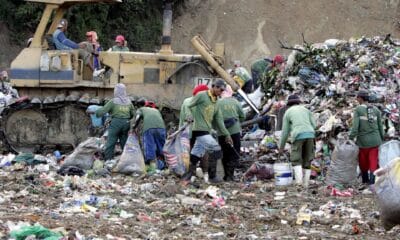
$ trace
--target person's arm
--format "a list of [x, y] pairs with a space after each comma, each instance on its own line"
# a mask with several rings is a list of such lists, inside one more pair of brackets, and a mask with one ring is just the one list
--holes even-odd
[[385, 134], [383, 128], [382, 120], [381, 116], [381, 112], [377, 109], [376, 108], [377, 112], [377, 118], [378, 128], [381, 138], [382, 142], [384, 140], [384, 136]]
[[108, 101], [106, 105], [103, 107], [99, 109], [94, 113], [96, 113], [96, 117], [101, 117], [105, 115], [107, 113], [109, 113], [114, 105], [114, 104], [111, 99], [110, 101]]
[[135, 129], [138, 125], [140, 121], [141, 117], [142, 119], [143, 114], [141, 109], [138, 109], [136, 112], [136, 116], [134, 124], [132, 128], [133, 129]]
[[358, 134], [359, 124], [359, 115], [357, 110], [358, 109], [354, 110], [353, 116], [352, 125], [350, 133], [349, 138], [352, 139], [356, 138]]
[[184, 125], [185, 121], [186, 120], [188, 115], [190, 114], [190, 110], [188, 108], [187, 110], [187, 106], [186, 104], [182, 104], [180, 112], [179, 121], [179, 127], [182, 127]]
[[60, 32], [57, 37], [58, 40], [63, 44], [73, 49], [78, 49], [79, 47], [80, 46], [76, 43], [68, 39], [63, 32]]
[[130, 108], [130, 119], [132, 119], [135, 115], [135, 110], [133, 105], [131, 103]]
[[280, 149], [283, 149], [288, 138], [290, 129], [290, 121], [287, 113], [285, 113], [283, 118], [283, 122], [282, 133], [280, 142], [279, 147], [280, 145]]
[[311, 111], [309, 111], [310, 122], [314, 130], [316, 129], [316, 122]]
[[200, 94], [198, 94], [192, 98], [188, 105], [188, 107], [189, 109], [201, 103], [202, 103], [203, 99], [201, 97], [202, 95]]
[[241, 105], [237, 100], [236, 102], [237, 110], [239, 117], [239, 122], [243, 122], [245, 119], [245, 114]]
[[230, 136], [230, 134], [228, 130], [226, 128], [224, 122], [223, 116], [221, 110], [218, 108], [214, 116], [215, 122], [215, 123], [217, 127], [221, 132], [224, 136]]

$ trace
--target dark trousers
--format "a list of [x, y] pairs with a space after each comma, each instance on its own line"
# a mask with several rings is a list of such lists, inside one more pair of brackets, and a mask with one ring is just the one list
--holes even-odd
[[225, 142], [225, 136], [220, 136], [218, 140], [223, 152], [222, 162], [224, 169], [225, 174], [225, 178], [228, 177], [233, 177], [234, 175], [234, 168], [238, 166], [238, 162], [240, 157], [238, 154], [240, 153], [240, 148], [241, 144], [240, 139], [240, 133], [235, 133], [237, 134], [232, 134], [231, 137], [233, 141], [233, 146], [234, 150], [230, 145]]
[[127, 140], [130, 127], [130, 119], [113, 118], [108, 129], [107, 144], [106, 142], [105, 151], [105, 160], [109, 160], [113, 159], [114, 155], [115, 146], [118, 140], [119, 140], [122, 149], [123, 149]]

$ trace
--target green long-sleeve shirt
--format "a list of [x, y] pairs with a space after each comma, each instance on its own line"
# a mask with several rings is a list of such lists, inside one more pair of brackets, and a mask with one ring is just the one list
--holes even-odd
[[350, 134], [351, 139], [357, 138], [356, 143], [359, 147], [363, 148], [374, 147], [379, 146], [382, 142], [384, 137], [384, 133], [382, 124], [381, 113], [375, 106], [371, 106], [371, 112], [370, 121], [368, 121], [367, 106], [365, 105], [359, 105], [354, 111], [352, 126]]
[[108, 113], [110, 114], [112, 118], [122, 118], [131, 119], [134, 115], [135, 114], [133, 104], [125, 105], [116, 104], [111, 100], [107, 102], [105, 106], [99, 109], [95, 112], [97, 117], [101, 117], [105, 114]]
[[283, 125], [282, 134], [279, 147], [283, 148], [290, 134], [291, 140], [295, 141], [299, 135], [306, 133], [310, 133], [311, 136], [315, 135], [315, 131], [316, 125], [315, 120], [311, 113], [308, 109], [303, 106], [299, 105], [295, 105], [290, 107], [285, 113], [283, 119]]
[[147, 107], [141, 107], [136, 111], [137, 116], [141, 117], [143, 121], [143, 129], [142, 131], [144, 132], [149, 129], [154, 128], [164, 128], [165, 130], [165, 124], [161, 114], [158, 109]]
[[216, 127], [221, 130], [221, 131], [224, 136], [228, 136], [230, 135], [227, 129], [225, 128], [221, 111], [219, 111], [216, 105], [217, 98], [212, 95], [210, 91], [203, 91], [194, 96], [190, 102], [188, 106], [191, 111], [194, 122], [193, 124], [192, 131], [206, 131], [211, 133], [212, 127], [214, 122]]
[[[220, 111], [221, 111], [224, 121], [228, 119], [232, 118], [236, 119], [236, 122], [230, 127], [226, 129], [229, 131], [230, 135], [238, 133], [242, 132], [241, 131], [241, 129], [240, 122], [244, 121], [245, 117], [241, 104], [234, 98], [232, 97], [228, 97], [230, 98], [224, 98], [217, 101], [217, 106]], [[219, 128], [216, 127], [219, 136], [223, 135]]]
[[185, 98], [181, 106], [180, 112], [179, 123], [179, 127], [182, 127], [184, 125], [185, 121], [191, 114], [191, 112], [188, 106], [193, 97]]

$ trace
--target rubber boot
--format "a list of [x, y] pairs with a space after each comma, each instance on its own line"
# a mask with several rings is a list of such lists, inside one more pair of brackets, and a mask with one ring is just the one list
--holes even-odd
[[196, 176], [196, 172], [197, 164], [200, 160], [200, 158], [196, 156], [192, 155], [190, 155], [190, 160], [189, 171], [182, 176], [182, 180], [187, 181], [192, 180], [192, 176], [194, 177]]
[[293, 168], [295, 179], [295, 184], [298, 185], [302, 185], [303, 181], [303, 173], [302, 169], [303, 170], [301, 165], [296, 165], [298, 166], [294, 166]]
[[369, 173], [367, 172], [363, 172], [361, 173], [362, 179], [362, 183], [365, 184], [369, 183], [370, 182], [369, 177]]
[[369, 183], [368, 181], [369, 185], [371, 185], [375, 184], [375, 175], [373, 173], [369, 173]]
[[308, 188], [309, 184], [309, 182], [311, 174], [311, 169], [304, 169], [304, 176], [303, 183], [303, 187]]
[[208, 168], [209, 182], [212, 183], [218, 183], [223, 181], [217, 177], [217, 160], [222, 157], [222, 151], [215, 151], [209, 154], [208, 163]]

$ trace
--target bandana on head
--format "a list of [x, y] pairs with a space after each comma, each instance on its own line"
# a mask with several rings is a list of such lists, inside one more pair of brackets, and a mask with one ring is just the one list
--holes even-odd
[[127, 105], [131, 104], [131, 102], [127, 95], [126, 91], [126, 87], [124, 84], [120, 83], [119, 83], [115, 86], [114, 91], [114, 95], [113, 102], [116, 104], [123, 105]]

